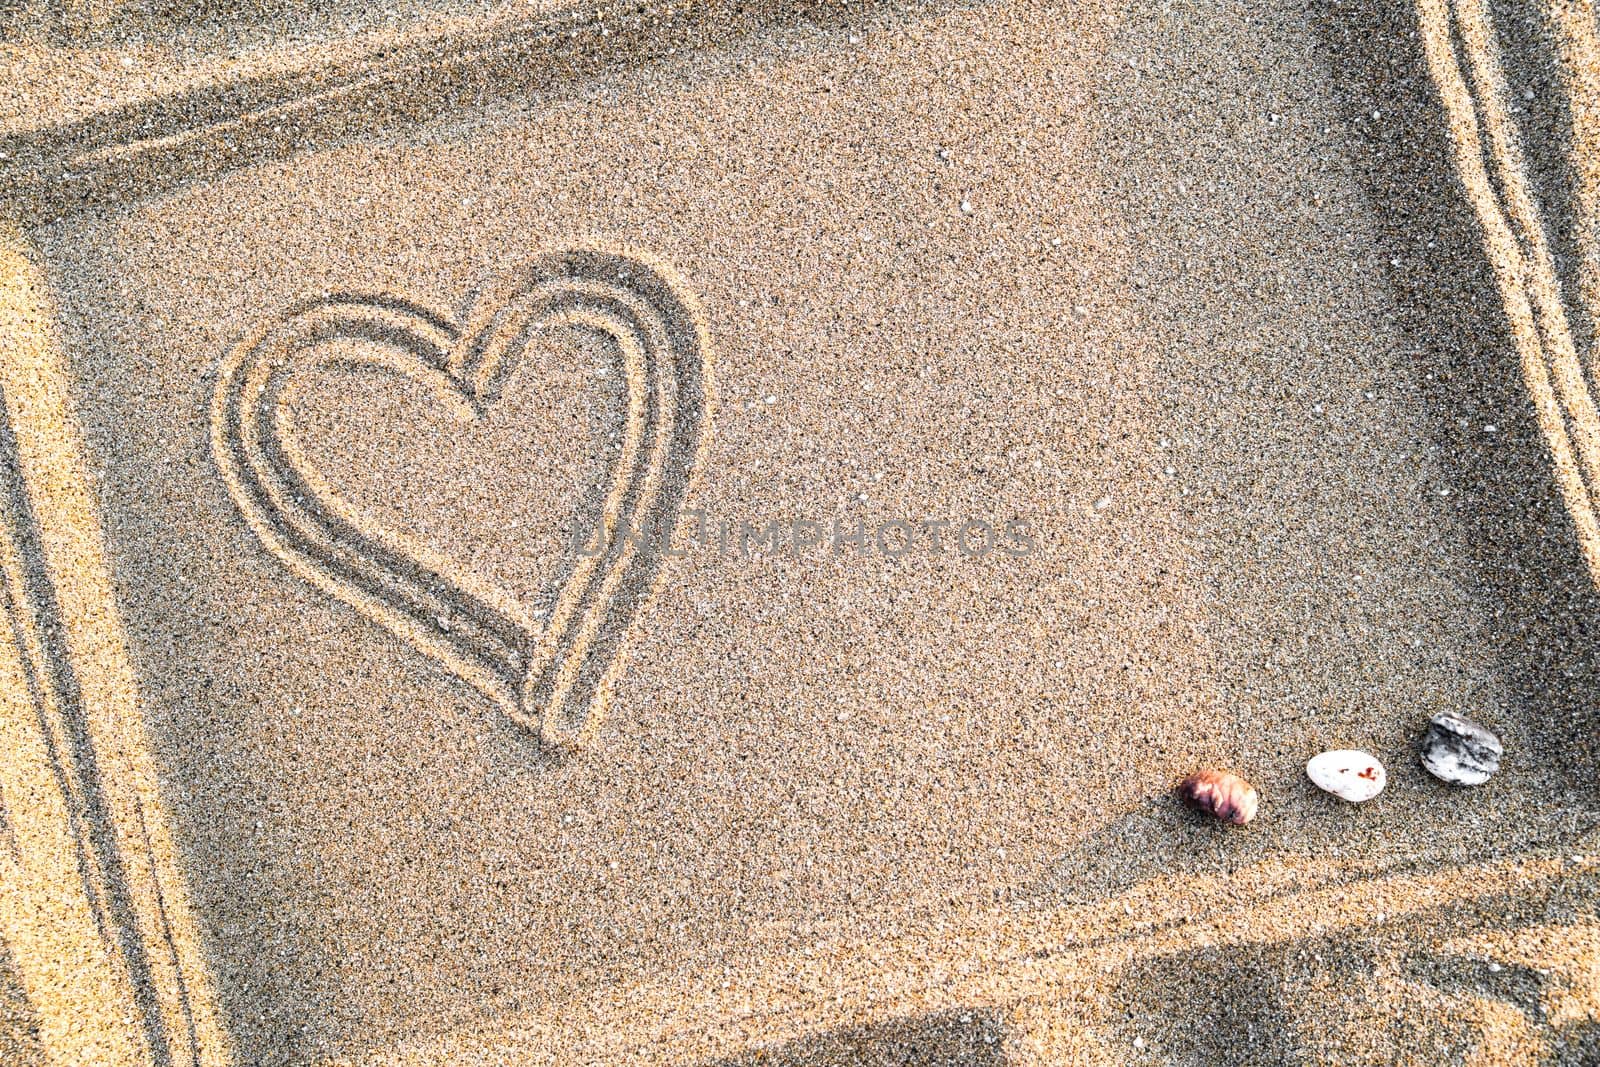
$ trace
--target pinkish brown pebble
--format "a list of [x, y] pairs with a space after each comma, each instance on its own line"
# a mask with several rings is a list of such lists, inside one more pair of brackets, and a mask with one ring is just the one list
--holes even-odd
[[1251, 784], [1240, 776], [1221, 770], [1206, 770], [1192, 773], [1180, 784], [1178, 792], [1185, 804], [1194, 809], [1234, 825], [1243, 825], [1254, 819], [1259, 803], [1259, 794]]

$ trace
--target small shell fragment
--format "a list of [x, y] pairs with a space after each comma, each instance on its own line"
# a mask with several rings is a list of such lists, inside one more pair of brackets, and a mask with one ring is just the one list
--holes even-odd
[[1384, 766], [1371, 754], [1358, 750], [1331, 750], [1313, 757], [1306, 765], [1307, 776], [1319, 788], [1352, 803], [1361, 803], [1380, 795], [1386, 784], [1387, 776]]
[[1187, 806], [1223, 821], [1237, 825], [1243, 825], [1254, 819], [1259, 803], [1259, 796], [1255, 788], [1240, 776], [1221, 770], [1204, 770], [1188, 775], [1179, 786], [1179, 795]]

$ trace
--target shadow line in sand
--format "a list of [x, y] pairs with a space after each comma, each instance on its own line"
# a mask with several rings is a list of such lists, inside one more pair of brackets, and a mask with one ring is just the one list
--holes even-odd
[[[1487, 1062], [1593, 1063], [1600, 1050], [1600, 1019], [1594, 1017], [1584, 958], [1572, 948], [1591, 944], [1597, 927], [1592, 882], [1581, 876], [1531, 900], [1501, 891], [1468, 896], [1415, 913], [1400, 927], [1380, 921], [1333, 932], [1303, 932], [1207, 949], [1190, 948], [1134, 959], [1116, 970], [1109, 995], [1122, 1011], [1109, 1028], [1123, 1046], [1139, 1035], [1170, 1062], [1270, 1065], [1312, 1062], [1376, 1062], [1382, 1048], [1410, 1050], [1411, 1057], [1393, 1062]], [[1195, 1010], [1174, 1018], [1173, 1004], [1193, 1005]]]

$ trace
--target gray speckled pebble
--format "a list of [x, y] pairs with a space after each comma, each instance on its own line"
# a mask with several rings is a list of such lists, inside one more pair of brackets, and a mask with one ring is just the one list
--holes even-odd
[[1483, 783], [1497, 771], [1504, 750], [1499, 738], [1491, 731], [1479, 724], [1451, 712], [1443, 712], [1433, 717], [1421, 747], [1421, 760], [1424, 767], [1437, 778], [1450, 783], [1469, 786]]

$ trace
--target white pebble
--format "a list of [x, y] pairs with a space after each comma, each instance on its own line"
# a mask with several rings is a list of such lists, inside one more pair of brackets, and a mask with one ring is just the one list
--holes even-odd
[[1313, 757], [1306, 765], [1307, 776], [1319, 788], [1352, 803], [1360, 803], [1372, 799], [1381, 793], [1386, 783], [1386, 771], [1380, 762], [1370, 754], [1359, 750], [1331, 750]]

